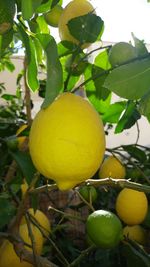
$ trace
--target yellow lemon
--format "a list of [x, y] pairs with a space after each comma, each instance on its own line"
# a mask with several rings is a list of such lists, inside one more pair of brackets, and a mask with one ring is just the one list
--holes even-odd
[[148, 201], [145, 193], [130, 189], [124, 188], [125, 189], [121, 190], [117, 197], [116, 202], [116, 210], [118, 215], [123, 222], [129, 225], [134, 225], [139, 224], [143, 222], [146, 216], [148, 209]]
[[11, 267], [12, 265], [12, 264], [16, 267], [31, 267], [34, 265], [27, 263], [29, 262], [21, 261], [20, 262], [20, 258], [17, 255], [12, 244], [8, 240], [4, 240], [4, 241], [1, 247], [0, 248], [0, 266], [3, 267]]
[[110, 177], [116, 179], [124, 179], [126, 174], [126, 172], [125, 168], [119, 159], [113, 156], [110, 156], [106, 159], [105, 159], [100, 168], [99, 173], [99, 178], [108, 178]]
[[[47, 235], [49, 235], [47, 234], [51, 231], [51, 227], [50, 222], [46, 215], [40, 210], [37, 209], [34, 213], [34, 210], [31, 208], [27, 210], [35, 219], [43, 228], [43, 230], [45, 229], [44, 233]], [[24, 216], [21, 221], [21, 225], [24, 224], [26, 224], [26, 220]]]
[[62, 13], [63, 9], [60, 5], [55, 5], [54, 8], [53, 8], [48, 12], [44, 15], [45, 20], [47, 23], [49, 25], [53, 27], [58, 27], [59, 20]]
[[109, 211], [103, 210], [97, 210], [95, 211], [87, 217], [86, 227], [87, 233], [89, 237], [93, 242], [95, 245], [101, 248], [112, 248], [119, 244], [123, 236], [122, 233], [122, 226], [121, 222], [117, 216], [113, 213]]
[[123, 235], [128, 238], [137, 242], [142, 245], [145, 245], [146, 243], [147, 236], [146, 231], [142, 226], [138, 225], [134, 225], [132, 226], [125, 226], [123, 229]]
[[[60, 39], [62, 40], [66, 40], [72, 42], [76, 44], [79, 44], [79, 41], [73, 37], [70, 33], [67, 25], [69, 20], [70, 20], [76, 17], [82, 16], [94, 11], [94, 7], [88, 1], [84, 0], [73, 0], [65, 7], [59, 20], [59, 24], [58, 24]], [[91, 44], [87, 44], [88, 47]]]
[[28, 188], [28, 185], [25, 179], [24, 178], [22, 185], [21, 183], [21, 188], [22, 196], [24, 196]]
[[31, 156], [34, 164], [41, 173], [48, 178], [55, 180], [60, 190], [66, 190], [70, 189], [94, 175], [102, 161], [105, 150], [105, 135], [102, 121], [99, 115], [92, 106], [89, 101], [81, 97], [71, 93], [63, 93], [54, 102], [45, 109], [40, 110], [36, 116], [31, 127], [29, 139], [29, 147]]

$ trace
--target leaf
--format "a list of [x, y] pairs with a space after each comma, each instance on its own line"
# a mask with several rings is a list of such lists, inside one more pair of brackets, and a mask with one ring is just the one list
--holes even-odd
[[14, 215], [15, 215], [16, 209], [12, 203], [11, 202], [9, 198], [5, 198], [1, 193], [0, 198], [0, 212], [1, 210], [0, 215], [0, 228], [1, 228], [8, 224], [11, 220]]
[[29, 87], [32, 91], [36, 91], [39, 87], [39, 84], [37, 76], [38, 74], [37, 63], [36, 54], [36, 50], [34, 44], [32, 40], [25, 31], [23, 27], [19, 24], [17, 25], [22, 39], [23, 43], [25, 47], [26, 54], [27, 72], [26, 78], [27, 82], [27, 83]]
[[62, 67], [59, 60], [57, 49], [57, 45], [53, 37], [47, 34], [38, 34], [37, 36], [44, 50], [47, 57], [47, 73], [46, 90], [45, 99], [42, 105], [42, 108], [45, 108], [49, 106], [53, 101], [62, 89], [63, 85], [63, 74]]
[[150, 58], [145, 59], [141, 60], [136, 60], [136, 61], [119, 67], [112, 70], [106, 79], [104, 83], [104, 87], [108, 88], [111, 91], [115, 93], [121, 97], [132, 100], [135, 100], [140, 98], [149, 90], [150, 78]]
[[103, 85], [106, 78], [108, 74], [104, 73], [106, 74], [102, 73], [105, 71], [101, 68], [93, 65], [92, 68], [92, 77], [97, 77], [98, 76], [100, 77], [95, 79], [93, 78], [93, 80], [95, 87], [96, 91], [95, 91], [97, 98], [101, 99], [105, 101], [109, 95], [110, 93], [110, 92], [107, 88], [106, 89]]
[[78, 40], [79, 40], [81, 44], [88, 42], [91, 43], [95, 42], [98, 38], [98, 37], [100, 38], [103, 32], [104, 23], [102, 19], [98, 16], [92, 13], [90, 13], [83, 16], [76, 17], [70, 20], [69, 21], [67, 25], [68, 25], [68, 28], [71, 34], [74, 37]]
[[44, 13], [50, 10], [52, 2], [52, 0], [48, 0], [47, 2], [42, 4], [36, 9], [36, 13]]
[[123, 131], [124, 129], [128, 129], [132, 127], [138, 119], [140, 119], [141, 116], [140, 115], [138, 111], [137, 110], [135, 103], [131, 101], [128, 101], [126, 107], [126, 108], [116, 127], [115, 129], [115, 133], [119, 133]]
[[102, 117], [102, 118], [104, 122], [113, 123], [117, 123], [119, 119], [121, 114], [125, 108], [126, 106], [126, 101], [121, 101], [110, 105]]
[[134, 158], [141, 162], [145, 162], [147, 159], [145, 152], [142, 150], [133, 145], [126, 145], [122, 146], [123, 149]]
[[136, 51], [138, 56], [142, 56], [148, 54], [148, 51], [145, 45], [143, 40], [140, 40], [136, 37], [135, 36], [132, 32], [132, 37], [134, 41]]
[[136, 266], [137, 267], [149, 267], [150, 265], [150, 258], [147, 253], [147, 256], [146, 253], [142, 253], [142, 248], [140, 252], [140, 249], [139, 251], [128, 243], [126, 243], [125, 245], [124, 243], [123, 249], [123, 253], [125, 257], [127, 262], [127, 266], [130, 267]]
[[38, 24], [39, 28], [37, 32], [40, 33], [44, 33], [47, 34], [45, 33], [49, 34], [50, 32], [48, 25], [45, 20], [43, 16], [38, 16], [36, 20]]
[[145, 116], [146, 116], [150, 123], [150, 91], [148, 91], [148, 93], [144, 95], [141, 99], [139, 103], [139, 110], [140, 114], [144, 115]]
[[33, 4], [33, 0], [21, 0], [21, 8], [22, 16], [24, 20], [30, 20], [33, 15], [34, 11]]
[[105, 50], [101, 52], [97, 55], [95, 59], [94, 64], [95, 65], [105, 70], [111, 69], [110, 68], [111, 66], [108, 59], [108, 54], [106, 48]]
[[36, 170], [34, 166], [30, 156], [29, 153], [25, 152], [17, 151], [13, 152], [11, 151], [10, 153], [11, 155], [17, 163], [19, 166], [23, 174], [26, 179], [28, 184], [30, 184], [33, 178], [35, 173], [36, 173]]

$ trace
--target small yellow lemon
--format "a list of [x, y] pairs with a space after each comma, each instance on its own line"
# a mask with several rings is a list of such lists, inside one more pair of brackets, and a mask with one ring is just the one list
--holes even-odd
[[94, 175], [102, 161], [105, 150], [105, 135], [102, 121], [99, 115], [89, 102], [88, 100], [71, 93], [63, 93], [50, 105], [45, 109], [40, 110], [36, 116], [31, 127], [29, 139], [29, 147], [32, 160], [37, 169], [46, 177], [55, 180], [60, 190], [66, 190], [70, 189]]
[[4, 241], [0, 248], [0, 266], [3, 267], [11, 267], [12, 265], [12, 264], [16, 267], [32, 267], [33, 265], [27, 262], [23, 261], [21, 261], [19, 257], [17, 255], [13, 247], [12, 242], [11, 244], [8, 240], [4, 240]]
[[95, 245], [101, 248], [112, 248], [116, 246], [121, 240], [123, 236], [122, 233], [122, 226], [121, 222], [117, 216], [113, 213], [109, 211], [103, 210], [97, 210], [88, 216], [86, 224], [87, 233], [89, 237], [93, 242]]
[[142, 226], [138, 225], [134, 225], [132, 226], [125, 226], [123, 229], [123, 235], [128, 238], [137, 242], [142, 245], [145, 245], [146, 243], [147, 236], [146, 231]]
[[113, 156], [110, 156], [106, 159], [105, 159], [100, 168], [99, 173], [99, 178], [107, 178], [111, 177], [109, 178], [120, 179], [124, 179], [126, 174], [126, 172], [125, 168], [119, 159]]
[[[70, 33], [67, 25], [68, 21], [76, 17], [82, 16], [94, 11], [94, 8], [88, 1], [84, 0], [73, 0], [65, 7], [59, 20], [59, 24], [58, 24], [60, 39], [62, 40], [66, 40], [74, 43], [79, 44], [79, 41], [73, 37]], [[91, 44], [87, 44], [88, 47]]]
[[[31, 208], [27, 210], [36, 220], [43, 228], [43, 230], [45, 229], [44, 233], [47, 235], [49, 235], [47, 234], [51, 231], [51, 227], [50, 222], [46, 215], [40, 210], [37, 209], [34, 213], [34, 210]], [[24, 224], [26, 224], [26, 220], [24, 216], [21, 221], [21, 225]]]
[[130, 189], [124, 188], [125, 189], [121, 190], [117, 197], [116, 202], [116, 210], [118, 215], [123, 222], [129, 225], [134, 225], [139, 224], [143, 222], [146, 216], [148, 209], [148, 201], [145, 193]]

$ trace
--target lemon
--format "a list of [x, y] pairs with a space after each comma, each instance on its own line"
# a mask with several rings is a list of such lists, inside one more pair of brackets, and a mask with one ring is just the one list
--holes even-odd
[[31, 267], [34, 266], [29, 263], [24, 261], [21, 261], [19, 257], [17, 255], [13, 247], [12, 242], [11, 244], [8, 240], [4, 240], [4, 241], [0, 248], [0, 266], [3, 267], [11, 267], [12, 265], [12, 264], [16, 267]]
[[102, 121], [99, 115], [91, 105], [88, 100], [71, 93], [63, 93], [47, 108], [39, 111], [32, 124], [29, 139], [29, 147], [31, 156], [34, 164], [39, 171], [46, 177], [55, 180], [60, 190], [69, 190], [78, 184], [94, 175], [102, 161], [105, 150], [105, 135]]
[[24, 178], [22, 185], [21, 183], [21, 188], [22, 196], [24, 196], [28, 188], [28, 185], [25, 179]]
[[113, 156], [110, 156], [106, 159], [105, 159], [100, 168], [99, 173], [99, 178], [108, 178], [110, 177], [116, 179], [124, 179], [126, 174], [126, 172], [125, 168], [122, 163], [119, 159]]
[[134, 225], [139, 224], [143, 222], [146, 216], [148, 208], [148, 201], [145, 193], [130, 189], [124, 188], [125, 189], [121, 190], [117, 197], [116, 202], [116, 210], [118, 215], [123, 222], [129, 225]]
[[56, 5], [48, 12], [44, 15], [45, 21], [46, 21], [48, 25], [55, 27], [58, 27], [59, 20], [63, 10], [63, 8], [59, 5], [58, 4]]
[[[84, 0], [73, 0], [65, 7], [59, 20], [59, 24], [58, 25], [60, 38], [62, 41], [65, 40], [72, 42], [76, 44], [79, 44], [79, 41], [73, 37], [70, 33], [67, 25], [69, 20], [70, 20], [76, 17], [82, 16], [94, 11], [94, 8], [88, 1]], [[88, 47], [91, 44], [87, 44]]]
[[11, 0], [1, 0], [0, 3], [0, 34], [4, 34], [11, 29], [13, 25], [13, 21], [15, 14], [16, 9], [15, 6], [15, 1], [13, 0], [9, 1]]
[[117, 43], [113, 46], [112, 47], [109, 54], [109, 60], [112, 66], [116, 66], [124, 63], [130, 60], [135, 58], [136, 56], [137, 58], [137, 55], [135, 47], [134, 47], [130, 44], [126, 42], [121, 42]]
[[84, 199], [89, 202], [90, 202], [91, 199], [91, 202], [95, 202], [98, 196], [97, 190], [96, 190], [94, 186], [86, 185], [84, 186], [82, 186], [79, 190], [79, 192]]
[[142, 245], [146, 245], [146, 238], [147, 240], [146, 235], [147, 237], [146, 231], [142, 226], [138, 225], [135, 225], [131, 226], [125, 226], [123, 229], [123, 235], [128, 238], [137, 242], [138, 243]]
[[97, 210], [90, 214], [87, 219], [86, 226], [87, 233], [89, 237], [93, 242], [95, 245], [101, 248], [109, 249], [114, 247], [118, 245], [122, 238], [123, 237], [122, 232], [122, 226], [121, 222], [117, 216], [113, 213], [109, 211], [103, 210]]
[[17, 130], [16, 134], [18, 142], [18, 147], [21, 148], [27, 137], [25, 136], [19, 136], [28, 126], [26, 124], [22, 124], [24, 125], [21, 125], [19, 129]]
[[[42, 226], [43, 230], [45, 229], [44, 233], [45, 233], [47, 236], [50, 231], [51, 231], [51, 227], [50, 222], [46, 215], [40, 210], [38, 209], [34, 212], [35, 211], [31, 208], [27, 210], [29, 213], [30, 214], [34, 217], [37, 222]], [[26, 220], [24, 216], [21, 221], [21, 225], [26, 224]]]

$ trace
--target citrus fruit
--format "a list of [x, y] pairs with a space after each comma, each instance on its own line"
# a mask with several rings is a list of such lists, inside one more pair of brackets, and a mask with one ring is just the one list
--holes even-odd
[[[42, 230], [46, 229], [45, 230], [44, 232], [47, 236], [49, 232], [50, 232], [51, 228], [50, 222], [46, 215], [40, 210], [37, 209], [34, 213], [34, 210], [31, 208], [27, 210], [29, 213], [30, 214], [34, 217], [37, 222], [41, 225], [43, 229]], [[21, 221], [21, 225], [26, 224], [26, 220], [24, 216]]]
[[33, 267], [33, 265], [27, 262], [23, 261], [21, 261], [19, 257], [17, 255], [13, 247], [13, 244], [8, 241], [9, 240], [4, 240], [4, 241], [0, 248], [0, 266], [3, 267], [11, 267], [12, 265], [12, 264], [16, 267]]
[[140, 192], [132, 189], [123, 188], [125, 189], [121, 190], [117, 197], [116, 202], [116, 210], [118, 215], [123, 222], [129, 225], [134, 225], [139, 224], [143, 222], [146, 216], [148, 208], [148, 201], [145, 193], [144, 192]]
[[17, 130], [16, 134], [18, 142], [18, 147], [21, 148], [27, 137], [25, 136], [19, 136], [28, 126], [26, 124], [22, 124], [24, 125], [21, 125], [19, 129]]
[[96, 190], [94, 186], [86, 185], [84, 186], [82, 186], [79, 190], [79, 192], [84, 199], [89, 202], [90, 202], [91, 199], [91, 202], [95, 202], [98, 196], [97, 190]]
[[90, 238], [96, 246], [107, 249], [108, 248], [112, 248], [118, 245], [118, 244], [122, 238], [122, 226], [121, 222], [117, 216], [113, 213], [109, 211], [103, 210], [97, 210], [90, 214], [87, 219], [86, 226], [87, 233]]
[[54, 27], [58, 27], [59, 20], [63, 10], [63, 8], [59, 5], [58, 4], [56, 5], [48, 12], [44, 14], [45, 22], [46, 20], [47, 24]]
[[[58, 25], [60, 38], [62, 41], [65, 40], [72, 42], [76, 44], [79, 44], [79, 41], [73, 37], [69, 31], [67, 24], [68, 24], [68, 21], [76, 17], [82, 16], [94, 11], [94, 8], [88, 1], [84, 0], [74, 0], [70, 2], [69, 3], [69, 4], [65, 7], [59, 20], [59, 24]], [[86, 44], [86, 46], [89, 46], [91, 44]], [[82, 25], [81, 26], [82, 28]]]
[[137, 56], [135, 47], [134, 47], [130, 44], [126, 42], [121, 42], [117, 43], [113, 46], [112, 47], [109, 54], [109, 60], [112, 66], [116, 66], [124, 63], [130, 60], [135, 58]]
[[142, 226], [138, 225], [134, 225], [132, 226], [125, 226], [123, 229], [123, 235], [128, 238], [135, 241], [140, 244], [143, 245], [147, 244], [146, 243], [146, 235], [147, 237], [146, 231]]
[[9, 1], [11, 0], [3, 0], [5, 1], [0, 1], [0, 34], [4, 34], [5, 33], [11, 29], [13, 25], [13, 21], [15, 14], [16, 9], [15, 8], [15, 1], [13, 0]]
[[119, 179], [123, 179], [125, 178], [126, 172], [125, 168], [122, 163], [117, 157], [113, 156], [110, 156], [106, 158], [102, 164], [99, 171], [99, 178], [107, 178], [111, 177], [109, 178]]
[[99, 115], [92, 106], [87, 99], [71, 93], [63, 93], [50, 105], [45, 109], [40, 110], [36, 116], [32, 124], [29, 139], [29, 147], [32, 160], [37, 169], [41, 173], [46, 177], [55, 180], [60, 190], [66, 190], [70, 189], [94, 175], [102, 161], [105, 149], [105, 135], [102, 121]]
[[72, 63], [72, 56], [69, 56], [67, 60], [66, 61], [65, 68], [67, 72], [70, 72], [71, 70], [71, 74], [74, 76], [78, 76], [82, 74], [85, 70], [87, 66], [88, 62], [89, 61], [85, 58], [85, 54], [84, 53], [76, 55], [75, 59], [74, 59]]

